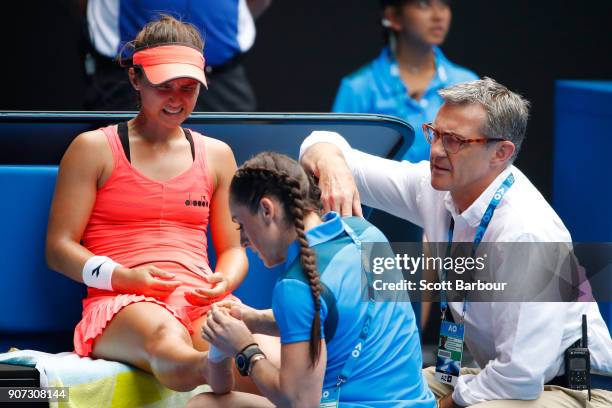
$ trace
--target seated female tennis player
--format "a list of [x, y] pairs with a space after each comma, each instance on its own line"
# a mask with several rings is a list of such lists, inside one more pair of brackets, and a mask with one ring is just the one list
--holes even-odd
[[[208, 382], [216, 392], [228, 392], [232, 387], [230, 361], [215, 363], [208, 360], [208, 344], [200, 338], [200, 329], [211, 304], [222, 299], [234, 299], [231, 293], [246, 275], [247, 260], [228, 209], [229, 184], [237, 165], [232, 152], [227, 144], [181, 127], [193, 110], [201, 85], [206, 86], [202, 39], [196, 28], [168, 16], [162, 16], [159, 21], [148, 23], [133, 41], [134, 52], [128, 75], [140, 101], [140, 110], [135, 118], [123, 123], [80, 134], [72, 143], [62, 159], [50, 216], [47, 239], [47, 260], [51, 268], [89, 287], [83, 303], [82, 319], [75, 328], [74, 347], [79, 355], [125, 362], [150, 372], [164, 385], [175, 390], [189, 390]], [[210, 227], [217, 259], [215, 272], [208, 265], [206, 232]]]
[[[421, 375], [422, 358], [418, 332], [411, 304], [390, 299], [376, 302], [365, 299], [362, 285], [361, 242], [386, 242], [385, 235], [361, 217], [342, 218], [336, 213], [318, 214], [321, 206], [319, 189], [298, 163], [286, 156], [273, 153], [261, 153], [241, 166], [232, 180], [230, 190], [230, 206], [233, 219], [239, 224], [242, 245], [251, 247], [268, 266], [284, 263], [284, 269], [273, 290], [272, 310], [259, 311], [228, 300], [214, 305], [202, 330], [203, 337], [227, 356], [234, 356], [240, 373], [251, 377], [265, 398], [236, 392], [213, 399], [210, 394], [201, 394], [190, 400], [189, 407], [247, 407], [275, 405], [285, 407], [400, 407], [433, 408], [436, 400]], [[253, 333], [281, 334], [281, 367], [271, 362]]]

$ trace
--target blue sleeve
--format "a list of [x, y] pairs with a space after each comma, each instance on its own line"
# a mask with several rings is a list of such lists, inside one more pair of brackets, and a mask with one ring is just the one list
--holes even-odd
[[[285, 344], [305, 341], [309, 341], [314, 313], [314, 304], [310, 287], [305, 283], [296, 279], [283, 279], [275, 285], [273, 293], [272, 308], [275, 319], [280, 332], [281, 344]], [[323, 338], [323, 323], [325, 319], [327, 309], [324, 301], [321, 298], [321, 332]]]
[[360, 95], [354, 88], [350, 80], [344, 78], [341, 82], [332, 108], [332, 112], [345, 113], [366, 113], [367, 111], [363, 105], [363, 95]]

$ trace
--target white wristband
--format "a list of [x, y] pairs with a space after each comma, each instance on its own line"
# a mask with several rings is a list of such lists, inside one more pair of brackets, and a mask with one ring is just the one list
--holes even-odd
[[230, 358], [230, 356], [228, 356], [216, 347], [215, 346], [211, 344], [208, 351], [208, 360], [214, 363], [218, 363], [228, 358]]
[[112, 291], [112, 287], [111, 280], [113, 271], [118, 266], [122, 266], [108, 257], [102, 256], [93, 256], [87, 260], [83, 268], [82, 274], [83, 282], [89, 287]]

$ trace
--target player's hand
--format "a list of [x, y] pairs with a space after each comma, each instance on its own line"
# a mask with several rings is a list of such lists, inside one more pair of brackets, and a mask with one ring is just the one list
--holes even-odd
[[167, 271], [161, 269], [153, 265], [146, 265], [133, 268], [127, 268], [119, 267], [114, 270], [112, 277], [112, 287], [115, 292], [137, 294], [153, 297], [158, 299], [162, 299], [166, 298], [180, 286], [183, 285], [181, 281], [174, 279], [175, 275]]
[[260, 315], [260, 311], [237, 301], [228, 299], [217, 302], [215, 305], [221, 309], [225, 309], [228, 310], [230, 315], [238, 319], [243, 321], [247, 326], [251, 332], [256, 333], [258, 332], [257, 325]]
[[253, 336], [243, 321], [232, 316], [227, 309], [217, 307], [217, 305], [213, 305], [202, 328], [201, 334], [203, 339], [213, 345], [226, 355], [232, 356], [236, 354], [249, 344], [255, 343]]
[[186, 292], [184, 296], [188, 302], [195, 306], [205, 306], [214, 303], [227, 296], [230, 291], [230, 283], [228, 278], [223, 272], [216, 272], [206, 277], [206, 278], [213, 286], [210, 288], [199, 288]]

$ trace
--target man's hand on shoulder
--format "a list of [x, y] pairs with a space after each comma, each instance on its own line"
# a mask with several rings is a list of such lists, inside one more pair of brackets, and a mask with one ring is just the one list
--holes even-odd
[[343, 217], [352, 215], [359, 216], [363, 216], [359, 194], [350, 169], [340, 149], [336, 146], [330, 143], [316, 143], [308, 148], [302, 157], [302, 165], [319, 179], [319, 187], [321, 190], [321, 198], [324, 212], [333, 211], [340, 213]]

